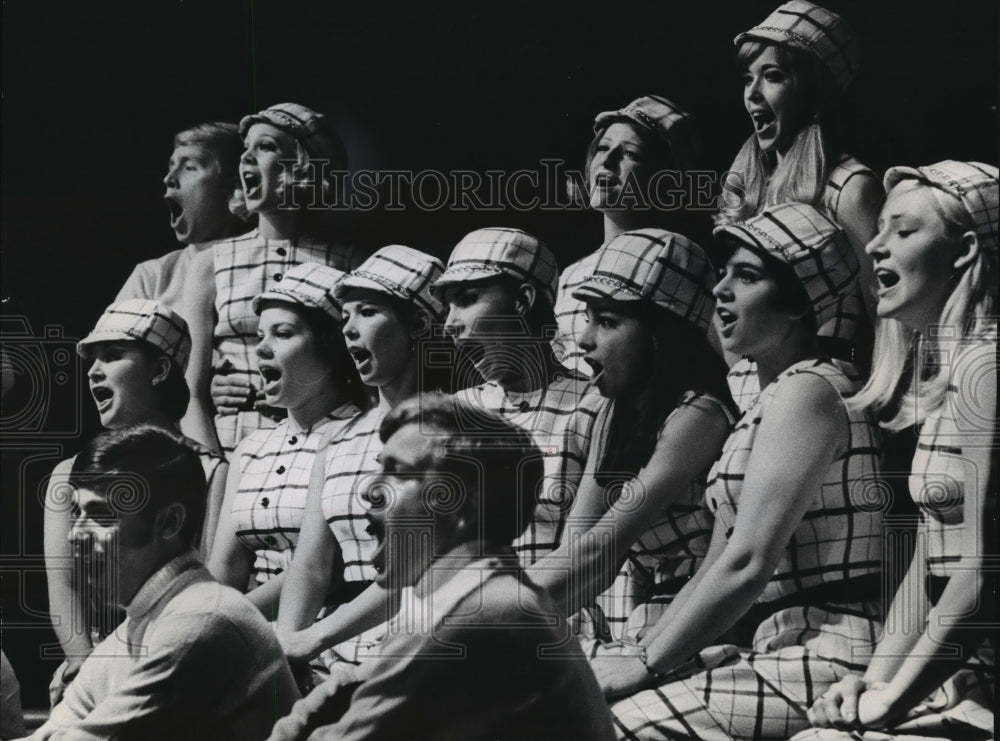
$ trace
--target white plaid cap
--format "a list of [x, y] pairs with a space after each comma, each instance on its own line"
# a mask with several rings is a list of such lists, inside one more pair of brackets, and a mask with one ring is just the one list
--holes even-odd
[[444, 288], [451, 285], [508, 275], [522, 281], [532, 282], [541, 288], [550, 305], [554, 305], [558, 278], [558, 269], [554, 256], [544, 243], [523, 231], [511, 228], [483, 228], [466, 235], [452, 251], [443, 275], [433, 284], [432, 289], [439, 297]]
[[627, 120], [639, 125], [661, 139], [666, 144], [678, 167], [685, 169], [693, 168], [697, 161], [699, 150], [698, 140], [690, 115], [671, 101], [661, 96], [652, 95], [641, 97], [633, 101], [623, 109], [599, 113], [595, 118], [594, 127], [595, 133], [617, 120]]
[[781, 5], [759, 24], [735, 37], [734, 44], [738, 47], [747, 41], [755, 40], [788, 46], [811, 53], [816, 56], [831, 73], [834, 81], [842, 91], [849, 86], [859, 71], [861, 60], [860, 44], [844, 20], [837, 14], [805, 0], [792, 0]]
[[346, 275], [343, 271], [317, 263], [302, 263], [291, 267], [282, 276], [280, 282], [276, 282], [252, 300], [251, 306], [254, 313], [260, 315], [264, 301], [273, 300], [296, 304], [321, 310], [332, 318], [339, 324], [342, 320], [341, 308], [334, 297], [334, 286]]
[[885, 174], [884, 185], [887, 192], [903, 179], [915, 179], [930, 186], [939, 188], [958, 198], [972, 218], [981, 249], [991, 254], [996, 260], [998, 249], [998, 212], [1000, 208], [1000, 184], [997, 167], [977, 162], [947, 160], [932, 165], [915, 168], [909, 167], [892, 167]]
[[817, 325], [821, 326], [835, 315], [839, 300], [850, 290], [860, 267], [855, 253], [846, 234], [841, 227], [811, 205], [796, 203], [785, 203], [766, 208], [760, 214], [745, 221], [719, 227], [714, 230], [716, 237], [727, 234], [756, 252], [766, 254], [790, 266], [798, 278], [811, 302]]
[[130, 299], [109, 305], [97, 322], [93, 330], [77, 344], [77, 353], [84, 357], [86, 346], [96, 343], [110, 341], [142, 341], [153, 346], [169, 357], [182, 370], [186, 369], [191, 350], [191, 341], [187, 322], [179, 315], [161, 303], [146, 299]]
[[323, 115], [297, 103], [283, 103], [274, 105], [258, 113], [244, 116], [239, 123], [239, 132], [241, 137], [245, 137], [250, 127], [256, 123], [264, 123], [272, 125], [290, 134], [300, 142], [311, 157], [328, 160], [336, 167], [343, 169], [347, 167], [347, 159], [346, 150], [338, 134]]
[[360, 288], [385, 293], [416, 305], [429, 313], [432, 319], [442, 320], [445, 312], [443, 304], [430, 290], [431, 286], [444, 272], [444, 266], [438, 258], [406, 246], [398, 245], [389, 245], [378, 250], [362, 264], [343, 278], [335, 287], [334, 296], [341, 301], [348, 288]]
[[684, 236], [660, 229], [648, 228], [621, 233], [599, 251], [593, 273], [573, 291], [572, 296], [578, 299], [609, 299], [617, 301], [632, 301], [645, 300], [667, 309], [683, 319], [704, 330], [709, 326], [715, 302], [712, 292], [716, 282], [712, 265], [703, 249]]

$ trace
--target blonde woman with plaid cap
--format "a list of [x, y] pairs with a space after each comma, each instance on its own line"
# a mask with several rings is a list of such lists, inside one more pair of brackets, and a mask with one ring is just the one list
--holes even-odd
[[732, 432], [708, 477], [704, 497], [715, 521], [706, 560], [642, 640], [591, 662], [608, 698], [621, 734], [626, 738], [784, 739], [807, 726], [806, 713], [814, 699], [852, 670], [860, 671], [875, 641], [879, 615], [881, 540], [880, 503], [867, 501], [865, 487], [877, 483], [878, 446], [875, 426], [863, 410], [849, 408], [844, 400], [856, 390], [853, 381], [818, 351], [816, 328], [830, 316], [857, 273], [857, 260], [843, 230], [817, 209], [803, 204], [781, 204], [743, 222], [717, 229], [717, 235], [731, 254], [716, 289], [716, 321], [725, 350], [756, 355], [762, 393]]
[[875, 409], [888, 430], [920, 424], [919, 438], [909, 480], [910, 491], [923, 516], [914, 559], [887, 613], [887, 624], [896, 628], [881, 639], [865, 675], [847, 677], [815, 701], [808, 717], [824, 730], [805, 731], [799, 739], [984, 738], [993, 736], [996, 695], [994, 654], [996, 581], [986, 560], [996, 556], [997, 245], [1000, 192], [997, 167], [974, 162], [945, 161], [926, 167], [889, 169], [884, 182], [889, 195], [881, 215], [879, 232], [867, 247], [879, 282], [876, 363], [870, 382], [851, 403]]
[[358, 414], [366, 398], [339, 327], [343, 316], [332, 290], [345, 273], [325, 265], [305, 263], [291, 267], [283, 280], [254, 298], [251, 308], [260, 318], [255, 351], [261, 383], [268, 406], [287, 410], [287, 417], [275, 427], [256, 430], [243, 440], [232, 455], [226, 493], [209, 567], [220, 581], [248, 593], [248, 599], [271, 619], [276, 612], [282, 583], [296, 547], [303, 518], [310, 475], [319, 445], [330, 428]]
[[[587, 324], [578, 342], [601, 394], [611, 400], [596, 421], [588, 461], [560, 549], [531, 568], [532, 579], [551, 590], [553, 598], [573, 613], [587, 591], [604, 592], [580, 617], [594, 619], [582, 632], [603, 639], [637, 641], [692, 575], [707, 552], [712, 522], [703, 501], [705, 478], [735, 422], [725, 380], [726, 366], [707, 340], [706, 332], [713, 317], [715, 273], [702, 248], [679, 235], [660, 229], [640, 229], [621, 233], [598, 252], [591, 275], [576, 288], [573, 295], [586, 303]], [[615, 569], [624, 561], [624, 567], [611, 587]], [[583, 532], [575, 536], [577, 521]]]
[[280, 283], [292, 266], [306, 262], [323, 264], [346, 272], [358, 264], [362, 256], [355, 248], [332, 243], [319, 230], [317, 222], [326, 212], [308, 205], [325, 202], [334, 171], [347, 168], [346, 152], [338, 135], [323, 115], [296, 103], [283, 103], [243, 118], [238, 128], [246, 146], [239, 163], [240, 186], [234, 194], [230, 206], [236, 212], [246, 211], [258, 218], [257, 228], [240, 237], [218, 243], [195, 258], [180, 306], [182, 315], [190, 319], [193, 345], [188, 381], [194, 397], [184, 427], [194, 437], [229, 454], [245, 436], [256, 429], [274, 427], [283, 414], [268, 405], [261, 392], [254, 349], [258, 319], [250, 305], [255, 296]]
[[382, 445], [378, 432], [384, 418], [397, 405], [421, 391], [432, 390], [421, 362], [421, 349], [443, 318], [443, 305], [429, 290], [445, 269], [438, 259], [400, 244], [383, 247], [336, 285], [335, 295], [342, 308], [342, 332], [362, 382], [378, 391], [379, 402], [376, 407], [333, 426], [322, 441], [313, 468], [299, 543], [281, 594], [277, 630], [287, 655], [292, 662], [305, 662], [320, 656], [325, 671], [338, 664], [341, 675], [351, 674], [383, 631], [377, 630], [336, 640], [345, 623], [341, 612], [322, 622], [314, 622], [321, 607], [337, 607], [357, 599], [350, 609], [363, 613], [369, 607], [380, 624], [385, 616], [385, 591], [371, 585], [376, 574], [370, 559], [376, 542], [368, 531], [367, 507], [358, 497], [379, 467]]
[[[131, 299], [114, 303], [106, 309], [91, 332], [77, 344], [78, 352], [88, 366], [88, 382], [103, 428], [116, 429], [146, 423], [177, 433], [190, 396], [183, 376], [192, 345], [185, 320], [163, 304], [146, 299]], [[95, 640], [108, 634], [123, 618], [112, 596], [87, 593], [108, 586], [106, 575], [77, 573], [70, 541], [72, 493], [67, 483], [73, 462], [72, 457], [55, 466], [45, 494], [44, 543], [50, 610], [54, 628], [67, 659], [57, 671], [49, 692], [54, 705], [95, 644]], [[186, 441], [200, 457], [206, 480], [206, 516], [199, 549], [207, 557], [222, 501], [228, 467], [224, 459], [191, 439]]]
[[[827, 352], [867, 370], [869, 364], [872, 320], [874, 313], [873, 278], [869, 261], [862, 252], [873, 235], [883, 193], [873, 172], [843, 150], [837, 130], [838, 109], [842, 98], [859, 71], [861, 54], [857, 38], [839, 15], [805, 0], [792, 0], [778, 7], [764, 21], [734, 38], [743, 84], [743, 100], [754, 130], [737, 155], [724, 182], [716, 225], [732, 224], [758, 214], [766, 206], [786, 202], [808, 203], [822, 209], [844, 229], [861, 266], [858, 280], [831, 317], [821, 325], [818, 331]], [[741, 408], [759, 392], [751, 358], [735, 362], [731, 376], [734, 397]]]
[[525, 567], [556, 548], [588, 454], [594, 420], [606, 402], [585, 377], [561, 366], [550, 343], [556, 326], [553, 313], [558, 269], [551, 251], [540, 241], [519, 229], [485, 227], [466, 235], [451, 253], [444, 273], [433, 286], [448, 308], [445, 330], [453, 339], [456, 347], [455, 380], [456, 396], [476, 407], [491, 411], [529, 432], [544, 456], [545, 481], [540, 483], [535, 516], [524, 535], [513, 543]]
[[[602, 214], [605, 244], [625, 231], [642, 227], [670, 226], [676, 230], [683, 215], [679, 208], [671, 213], [652, 207], [665, 200], [654, 198], [654, 191], [683, 188], [685, 171], [695, 165], [699, 153], [691, 117], [671, 101], [661, 96], [651, 95], [638, 98], [619, 110], [601, 112], [594, 120], [594, 135], [588, 147], [584, 168], [586, 193], [580, 193], [578, 183], [569, 182], [569, 196]], [[578, 342], [586, 324], [586, 308], [583, 302], [573, 296], [573, 292], [591, 273], [598, 255], [597, 250], [566, 268], [560, 275], [555, 310], [559, 332], [553, 346], [562, 363], [575, 372], [589, 375], [591, 369], [583, 360], [584, 351], [579, 348]]]

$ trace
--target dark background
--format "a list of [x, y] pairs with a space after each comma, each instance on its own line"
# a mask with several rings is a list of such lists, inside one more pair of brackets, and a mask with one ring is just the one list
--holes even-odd
[[[6, 429], [3, 439], [3, 647], [21, 678], [25, 705], [45, 706], [45, 685], [58, 659], [39, 661], [39, 645], [50, 642], [41, 554], [40, 481], [55, 462], [76, 450], [80, 435], [97, 430], [96, 415], [75, 381], [83, 372], [58, 351], [87, 332], [137, 262], [175, 248], [161, 192], [174, 132], [203, 120], [232, 120], [277, 102], [298, 101], [332, 116], [344, 136], [354, 167], [405, 169], [538, 169], [542, 158], [559, 158], [579, 169], [596, 112], [621, 107], [640, 94], [663, 93], [694, 114], [705, 146], [705, 166], [724, 171], [749, 132], [731, 38], [768, 15], [775, 2], [615, 2], [598, 5], [501, 2], [436, 5], [420, 3], [185, 2], [116, 4], [19, 2], [3, 6], [2, 217], [4, 316], [26, 315], [31, 335], [5, 323], [5, 346], [23, 345], [40, 358], [41, 375], [18, 379], [5, 404], [4, 422], [11, 420], [11, 405], [44, 396], [52, 403], [43, 420]], [[879, 172], [893, 164], [924, 164], [949, 157], [997, 163], [999, 12], [996, 1], [905, 2], [826, 2], [849, 20], [861, 39], [865, 62], [843, 115], [850, 151]], [[600, 218], [585, 212], [426, 212], [411, 207], [400, 212], [370, 212], [352, 218], [353, 239], [372, 246], [399, 242], [445, 257], [464, 232], [484, 225], [521, 226], [545, 240], [564, 264], [600, 246]], [[56, 360], [69, 374], [53, 382]]]

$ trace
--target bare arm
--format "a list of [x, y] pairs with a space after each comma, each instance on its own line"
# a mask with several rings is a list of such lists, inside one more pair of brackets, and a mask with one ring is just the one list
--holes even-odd
[[44, 551], [50, 612], [54, 630], [66, 656], [70, 669], [67, 673], [72, 677], [93, 649], [90, 635], [89, 608], [82, 593], [73, 587], [73, 551], [68, 538], [71, 530], [70, 491], [67, 483], [73, 460], [68, 459], [56, 465], [49, 480], [45, 496], [44, 527]]
[[242, 444], [234, 451], [229, 467], [225, 495], [218, 520], [218, 525], [207, 567], [218, 580], [243, 592], [247, 587], [252, 569], [253, 553], [237, 539], [233, 507], [242, 474]]
[[[724, 413], [712, 402], [685, 406], [672, 415], [662, 432], [649, 462], [627, 486], [631, 489], [609, 508], [606, 492], [589, 473], [582, 482], [559, 549], [530, 568], [528, 572], [534, 581], [548, 590], [559, 608], [571, 614], [609, 587], [625, 554], [640, 535], [670, 507], [717, 458], [729, 433], [729, 423]], [[689, 444], [692, 440], [700, 441], [696, 447]]]
[[186, 413], [181, 422], [182, 431], [188, 436], [216, 451], [221, 450], [214, 424], [211, 394], [213, 335], [216, 320], [214, 303], [216, 296], [213, 249], [206, 249], [197, 255], [191, 264], [190, 272], [178, 308], [178, 313], [187, 318], [192, 342], [192, 351], [185, 376], [191, 393], [191, 399]]
[[[756, 435], [754, 447], [749, 458], [734, 528], [719, 556], [704, 571], [695, 588], [683, 590], [660, 622], [670, 628], [642, 642], [647, 646], [649, 667], [663, 673], [684, 661], [734, 625], [746, 613], [763, 590], [782, 557], [787, 544], [813, 501], [827, 468], [845, 442], [847, 428], [846, 413], [838, 394], [824, 379], [802, 373], [784, 380], [774, 397]], [[713, 540], [721, 534], [717, 528]]]
[[214, 470], [210, 479], [207, 483], [207, 495], [205, 520], [201, 540], [200, 553], [207, 562], [211, 554], [212, 548], [225, 495], [229, 467], [227, 462], [221, 462]]

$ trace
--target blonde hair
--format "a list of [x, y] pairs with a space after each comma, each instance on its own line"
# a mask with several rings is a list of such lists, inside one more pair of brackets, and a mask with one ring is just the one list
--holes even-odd
[[[319, 190], [320, 205], [325, 207], [329, 200], [331, 184], [321, 173], [314, 171], [318, 168], [310, 166], [310, 158], [306, 149], [300, 140], [292, 136], [296, 149], [296, 160], [290, 169], [283, 168], [281, 174], [279, 182], [279, 196], [282, 203], [289, 202], [295, 202], [287, 191], [297, 188], [307, 188], [318, 186]], [[242, 185], [242, 181], [238, 180], [237, 185], [229, 200], [229, 208], [231, 212], [244, 219], [248, 219], [250, 215], [248, 210]], [[304, 210], [308, 209], [308, 204], [303, 204], [298, 210]]]
[[[921, 422], [944, 404], [949, 378], [949, 367], [940, 362], [939, 339], [908, 328], [896, 319], [887, 318], [877, 321], [873, 366], [868, 382], [848, 403], [854, 409], [872, 408], [881, 418], [879, 423], [888, 430], [898, 430]], [[986, 330], [996, 309], [997, 257], [980, 248], [975, 259], [953, 278], [954, 286], [942, 311], [938, 326], [960, 328], [960, 336], [949, 341], [962, 341], [980, 334]], [[957, 241], [974, 228], [973, 220], [958, 198], [940, 189], [915, 180], [905, 180], [892, 190], [926, 188], [932, 193], [935, 211], [945, 225], [949, 237]]]
[[719, 210], [714, 219], [716, 226], [722, 226], [743, 221], [760, 213], [765, 207], [787, 202], [795, 202], [818, 205], [821, 201], [829, 174], [829, 162], [835, 149], [821, 120], [830, 120], [829, 114], [840, 98], [828, 72], [814, 55], [785, 47], [757, 42], [746, 42], [738, 49], [737, 60], [741, 68], [745, 68], [767, 48], [773, 46], [780, 65], [795, 71], [803, 81], [801, 95], [808, 96], [813, 119], [798, 132], [779, 163], [776, 153], [762, 151], [755, 136], [751, 135], [744, 143], [723, 180], [722, 192], [719, 199]]

